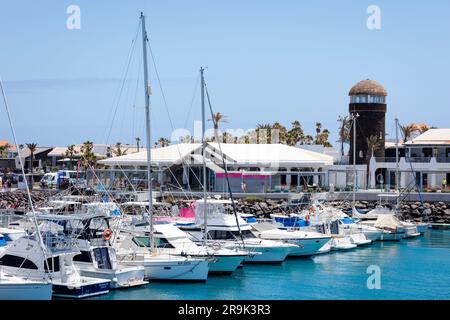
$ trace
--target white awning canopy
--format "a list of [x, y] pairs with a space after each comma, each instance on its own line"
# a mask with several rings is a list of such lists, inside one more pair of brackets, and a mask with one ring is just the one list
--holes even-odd
[[[333, 165], [333, 157], [325, 154], [291, 146], [280, 144], [233, 144], [221, 143], [220, 146], [216, 143], [207, 143], [207, 164], [209, 168], [217, 172], [222, 165], [222, 157], [224, 157], [227, 165], [247, 167], [251, 166], [260, 167], [273, 168], [275, 172], [280, 167], [306, 167], [319, 168]], [[195, 164], [202, 164], [198, 161], [201, 156], [201, 143], [193, 143], [191, 144], [181, 144], [171, 145], [167, 147], [155, 148], [151, 149], [151, 158], [152, 166], [166, 167], [178, 164], [192, 164], [193, 159]], [[111, 166], [147, 166], [147, 156], [146, 152], [140, 152], [106, 159], [98, 161], [98, 163]]]

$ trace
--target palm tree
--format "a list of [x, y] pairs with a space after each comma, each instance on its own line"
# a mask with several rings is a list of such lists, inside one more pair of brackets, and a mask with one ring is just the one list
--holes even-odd
[[403, 134], [404, 142], [406, 142], [409, 138], [410, 140], [411, 136], [415, 129], [415, 125], [413, 124], [408, 124], [410, 125], [402, 126], [401, 125], [402, 136]]
[[8, 152], [12, 146], [7, 143], [1, 146], [0, 147], [0, 158], [2, 158], [6, 157]]
[[272, 126], [269, 124], [258, 124], [256, 127], [257, 139], [257, 143], [260, 143], [261, 141], [266, 143], [270, 143], [271, 139], [271, 130]]
[[227, 117], [219, 112], [213, 114], [211, 119], [208, 119], [208, 121], [213, 121], [214, 128], [214, 132], [215, 140], [218, 140], [219, 138], [218, 129], [219, 131], [219, 124], [222, 123], [227, 123], [228, 121]]
[[87, 168], [90, 166], [94, 165], [97, 159], [93, 151], [93, 142], [92, 142], [88, 140], [83, 143], [80, 149], [81, 153], [82, 163], [84, 167], [85, 176], [86, 178]]
[[426, 124], [421, 124], [417, 126], [417, 128], [421, 134], [422, 134], [429, 130], [430, 128], [431, 130], [431, 126], [430, 126]]
[[338, 142], [342, 143], [341, 144], [341, 156], [344, 156], [344, 144], [346, 144], [350, 142], [351, 130], [352, 124], [351, 119], [347, 116], [343, 117], [339, 116], [338, 121], [341, 122], [341, 126], [339, 130], [339, 137]]
[[[271, 127], [270, 132], [270, 139], [271, 139], [270, 143], [286, 143], [288, 139], [288, 133], [286, 127], [285, 127], [281, 124], [279, 122], [275, 122]], [[274, 136], [275, 133], [276, 135], [277, 133], [278, 137]], [[274, 139], [277, 140], [279, 141], [274, 141]]]
[[291, 129], [287, 132], [286, 137], [286, 143], [291, 146], [295, 146], [298, 142], [302, 142], [303, 139], [304, 141], [304, 133], [301, 125], [299, 121], [297, 120], [296, 120], [291, 123]]
[[117, 142], [115, 146], [115, 149], [112, 151], [115, 156], [121, 156], [126, 154], [128, 150], [128, 149], [123, 150], [122, 148], [122, 144], [121, 142]]
[[170, 143], [169, 139], [165, 138], [166, 137], [162, 137], [158, 139], [159, 140], [155, 142], [155, 146], [158, 147], [165, 147], [169, 145]]
[[316, 128], [316, 135], [317, 137], [320, 133], [322, 128], [322, 124], [318, 122], [318, 123], [315, 124]]
[[311, 135], [306, 135], [304, 141], [305, 139], [305, 143], [309, 145], [309, 144], [313, 144], [311, 143], [315, 140], [314, 139]]
[[221, 142], [226, 143], [233, 142], [235, 139], [235, 137], [228, 132], [226, 131], [222, 134], [221, 139], [218, 137], [217, 136], [217, 140], [219, 140]]
[[65, 157], [69, 157], [70, 161], [70, 165], [72, 166], [73, 169], [73, 159], [74, 157], [78, 152], [75, 147], [75, 145], [69, 145], [66, 150], [64, 155]]
[[35, 153], [37, 148], [37, 144], [35, 143], [27, 143], [26, 145], [30, 152], [30, 171], [32, 175], [33, 173], [33, 167], [34, 153]]
[[141, 139], [138, 137], [136, 137], [135, 140], [136, 140], [137, 152], [141, 151], [140, 150], [140, 143]]

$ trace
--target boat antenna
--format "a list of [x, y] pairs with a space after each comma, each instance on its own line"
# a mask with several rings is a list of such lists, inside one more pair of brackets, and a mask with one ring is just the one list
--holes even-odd
[[40, 248], [43, 254], [44, 259], [44, 263], [49, 271], [50, 271], [47, 259], [47, 255], [46, 248], [43, 241], [42, 236], [40, 232], [38, 223], [36, 218], [36, 214], [31, 195], [28, 183], [27, 177], [25, 173], [23, 162], [21, 154], [21, 150], [18, 143], [9, 108], [1, 77], [0, 78], [0, 86], [2, 94], [7, 115], [14, 142], [18, 155], [19, 162], [21, 169], [22, 175], [24, 179], [29, 205], [32, 212], [32, 219], [35, 227], [38, 240]]
[[144, 80], [145, 104], [146, 123], [147, 157], [147, 176], [149, 204], [149, 218], [150, 234], [149, 236], [150, 248], [153, 252], [154, 249], [153, 228], [153, 202], [152, 187], [151, 164], [151, 146], [150, 123], [150, 100], [151, 88], [148, 82], [148, 74], [147, 51], [147, 45], [148, 40], [145, 23], [145, 15], [141, 12], [140, 18], [142, 22], [142, 26], [143, 56]]

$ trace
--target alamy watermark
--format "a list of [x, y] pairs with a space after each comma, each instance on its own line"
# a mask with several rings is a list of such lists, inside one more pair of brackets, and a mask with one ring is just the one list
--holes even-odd
[[381, 288], [381, 268], [377, 265], [371, 265], [367, 267], [366, 273], [370, 275], [367, 280], [366, 284], [368, 289], [373, 290], [380, 290]]
[[367, 7], [366, 13], [370, 16], [368, 16], [366, 24], [368, 29], [371, 30], [380, 30], [381, 28], [381, 10], [379, 6], [375, 5], [371, 5]]
[[66, 12], [69, 15], [66, 21], [66, 27], [70, 30], [77, 30], [81, 29], [81, 10], [79, 6], [77, 5], [72, 4], [67, 7]]

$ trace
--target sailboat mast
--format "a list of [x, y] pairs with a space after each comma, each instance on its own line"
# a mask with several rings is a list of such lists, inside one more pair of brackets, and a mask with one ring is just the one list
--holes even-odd
[[[400, 187], [399, 186], [399, 147], [398, 128], [398, 118], [395, 118], [396, 134], [396, 170], [395, 183], [395, 187], [396, 191], [399, 191]], [[397, 197], [397, 208], [399, 204], [399, 197]]]
[[150, 123], [150, 97], [151, 89], [149, 85], [148, 78], [147, 48], [147, 41], [148, 41], [145, 23], [145, 17], [141, 11], [142, 37], [143, 56], [144, 78], [145, 104], [146, 122], [146, 130], [147, 152], [147, 178], [149, 203], [150, 237], [150, 247], [152, 251], [154, 249], [153, 228], [153, 213], [152, 188], [151, 165], [151, 146]]
[[353, 168], [354, 174], [353, 193], [353, 198], [352, 200], [353, 204], [353, 208], [355, 208], [356, 196], [356, 185], [357, 179], [356, 160], [356, 124], [357, 114], [352, 114], [353, 122]]
[[[36, 216], [36, 214], [32, 199], [28, 182], [25, 172], [24, 166], [20, 149], [11, 117], [9, 109], [8, 103], [4, 89], [2, 80], [0, 77], [0, 88], [4, 102], [5, 107], [12, 134], [16, 149], [18, 153], [18, 157], [22, 175], [24, 180], [29, 205], [32, 212], [32, 219], [36, 232], [37, 239], [44, 258], [44, 263], [48, 270], [50, 270], [49, 265], [47, 258], [47, 251], [42, 236], [40, 232], [39, 225]], [[33, 183], [32, 176], [31, 178], [31, 184]], [[48, 275], [46, 273], [45, 277]]]
[[205, 149], [206, 145], [205, 136], [206, 127], [205, 110], [205, 97], [204, 93], [205, 89], [204, 74], [204, 68], [202, 67], [200, 68], [201, 80], [201, 97], [202, 119], [202, 149], [203, 171], [203, 188], [204, 208], [203, 212], [204, 216], [204, 240], [205, 246], [207, 243], [207, 199], [206, 180], [207, 182], [206, 175], [206, 168]]

